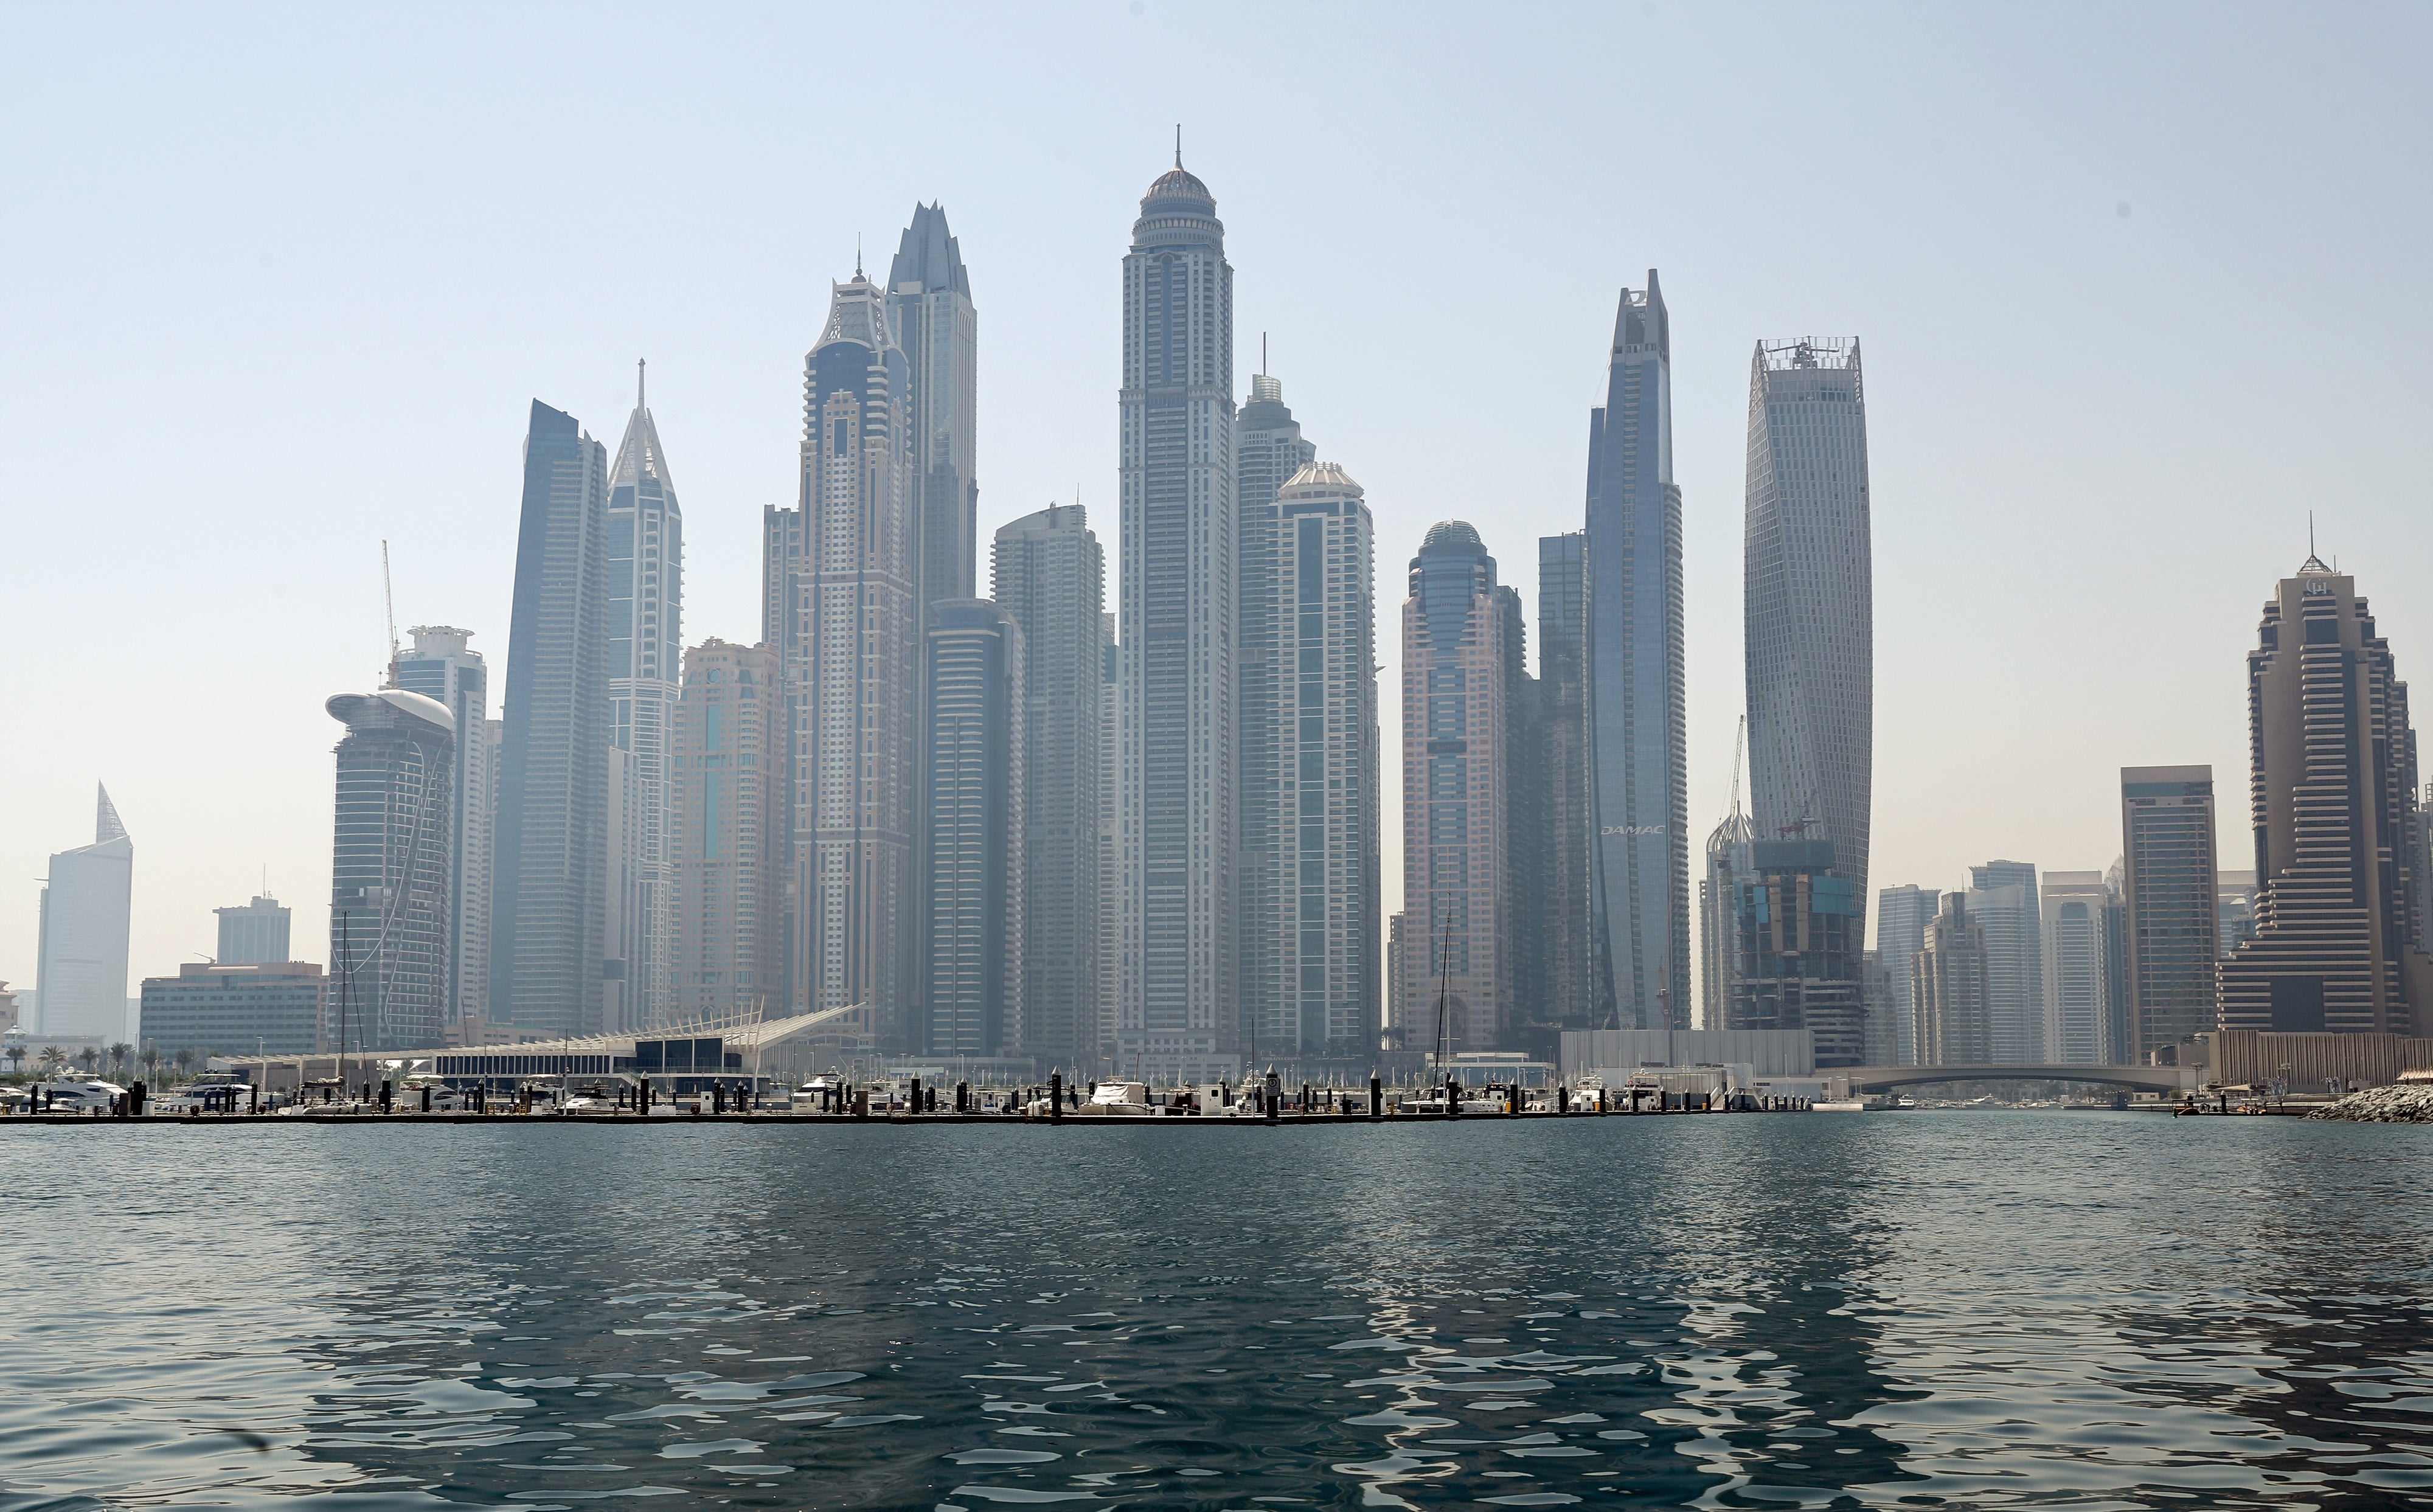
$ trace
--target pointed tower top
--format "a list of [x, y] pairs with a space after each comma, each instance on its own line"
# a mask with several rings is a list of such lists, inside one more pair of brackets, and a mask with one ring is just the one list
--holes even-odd
[[2314, 511], [2308, 510], [2308, 537], [2309, 554], [2299, 569], [2299, 576], [2335, 575], [2336, 569], [2322, 562], [2317, 552], [2314, 518]]
[[646, 359], [638, 359], [638, 381], [637, 410], [646, 409]]
[[128, 838], [128, 833], [104, 786], [97, 783], [97, 800], [95, 836], [95, 844]]
[[675, 508], [672, 480], [654, 419], [646, 406], [641, 376], [642, 364], [638, 362], [638, 399], [617, 454], [610, 480], [610, 489], [636, 485], [647, 479], [658, 483], [671, 511]]

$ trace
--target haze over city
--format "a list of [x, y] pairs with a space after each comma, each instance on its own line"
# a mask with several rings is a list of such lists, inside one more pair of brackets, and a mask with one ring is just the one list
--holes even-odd
[[[18, 8], [0, 25], [25, 71], [0, 112], [25, 144], [0, 261], [12, 299], [0, 396], [11, 459], [0, 553], [9, 565], [17, 738], [0, 755], [0, 976], [31, 985], [43, 857], [85, 841], [97, 779], [137, 836], [131, 978], [209, 953], [210, 912], [268, 884], [315, 941], [329, 892], [330, 693], [374, 686], [385, 658], [380, 549], [390, 543], [399, 624], [460, 624], [503, 671], [525, 407], [537, 395], [614, 442], [640, 357], [687, 511], [687, 637], [754, 638], [761, 507], [792, 500], [804, 355], [859, 243], [882, 263], [914, 200], [944, 203], [979, 306], [979, 534], [1054, 501], [1091, 506], [1114, 586], [1117, 267], [1142, 187], [1182, 146], [1226, 221], [1244, 382], [1260, 345], [1323, 457], [1351, 470], [1375, 513], [1382, 727], [1396, 729], [1403, 565], [1432, 520], [1470, 518], [1526, 598], [1538, 536], [1579, 528], [1588, 407], [1601, 401], [1616, 292], [1659, 268], [1674, 329], [1675, 460], [1684, 500], [1691, 831], [1700, 837], [1726, 809], [1741, 681], [1741, 547], [1747, 354], [1759, 338], [1858, 335], [1868, 356], [1877, 654], [1874, 880], [1950, 889], [1993, 856], [2098, 870], [2118, 854], [2118, 767], [2208, 761], [2233, 793], [2246, 766], [2243, 661], [2264, 596], [2306, 553], [2306, 521], [2373, 601], [2405, 677], [2433, 653], [2433, 621], [2408, 569], [2427, 549], [2424, 338], [2427, 102], [2407, 76], [2427, 33], [2409, 7], [1795, 10], [1530, 7], [1495, 14], [1310, 6], [1245, 11], [1119, 4], [962, 10], [918, 81], [849, 83], [838, 14], [525, 8], [510, 13]], [[1400, 893], [1397, 761], [1385, 762], [1385, 910]], [[2245, 849], [2244, 805], [2220, 805], [2224, 865]], [[862, 94], [896, 92], [880, 127]]]

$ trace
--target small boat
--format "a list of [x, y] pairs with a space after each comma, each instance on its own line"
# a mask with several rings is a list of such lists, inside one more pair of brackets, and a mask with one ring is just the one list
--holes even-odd
[[1114, 1116], [1158, 1116], [1165, 1111], [1150, 1104], [1148, 1090], [1145, 1083], [1134, 1081], [1110, 1081], [1099, 1083], [1081, 1106], [1071, 1112], [1076, 1115]]
[[145, 1099], [144, 1113], [148, 1116], [185, 1116], [196, 1109], [208, 1113], [232, 1113], [245, 1110], [252, 1103], [252, 1090], [248, 1082], [235, 1073], [206, 1071], [177, 1091]]
[[35, 1096], [33, 1105], [40, 1109], [47, 1098], [47, 1111], [54, 1113], [88, 1113], [95, 1109], [108, 1110], [115, 1099], [127, 1095], [126, 1087], [93, 1078], [66, 1077], [37, 1082], [31, 1090]]

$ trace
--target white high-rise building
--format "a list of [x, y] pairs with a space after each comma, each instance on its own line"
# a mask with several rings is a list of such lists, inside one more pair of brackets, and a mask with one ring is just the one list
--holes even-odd
[[1243, 802], [1266, 843], [1243, 850], [1242, 864], [1262, 869], [1243, 896], [1259, 913], [1242, 919], [1245, 960], [1257, 968], [1244, 984], [1257, 1064], [1274, 1057], [1355, 1059], [1374, 1056], [1383, 966], [1372, 518], [1360, 486], [1334, 463], [1310, 463], [1294, 473], [1266, 504], [1252, 506], [1266, 520], [1243, 537], [1268, 553], [1265, 564], [1245, 564], [1244, 579], [1266, 602], [1244, 604], [1243, 619], [1267, 630], [1249, 649], [1267, 671], [1256, 698], [1246, 685], [1245, 749], [1264, 754], [1248, 773]]
[[608, 682], [613, 743], [621, 757], [612, 767], [608, 959], [622, 960], [623, 977], [604, 983], [610, 1029], [646, 1028], [664, 1022], [673, 998], [672, 968], [676, 858], [670, 824], [669, 761], [672, 723], [682, 674], [682, 515], [655, 422], [640, 390], [610, 475], [607, 519]]
[[2109, 1060], [2112, 1011], [2108, 987], [2111, 965], [2103, 916], [2112, 893], [2101, 872], [2048, 872], [2043, 875], [2040, 887], [2043, 960], [2043, 1039], [2046, 1060], [2056, 1063], [2099, 1064]]
[[1913, 1012], [1914, 958], [1924, 945], [1928, 927], [1938, 914], [1938, 892], [1905, 884], [1882, 889], [1879, 894], [1876, 938], [1878, 954], [1888, 979], [1888, 994], [1895, 1033], [1895, 1064], [1919, 1064]]
[[52, 1036], [114, 1039], [126, 1031], [128, 1016], [127, 994], [131, 905], [131, 841], [104, 788], [97, 787], [94, 843], [52, 855], [42, 897], [37, 976], [38, 1032]]
[[924, 605], [975, 596], [977, 537], [976, 425], [976, 314], [967, 273], [941, 204], [917, 205], [889, 270], [889, 324], [907, 360], [910, 381], [906, 400], [910, 474], [907, 481], [920, 543], [920, 590]]
[[1181, 166], [1149, 186], [1123, 265], [1123, 369], [1119, 403], [1122, 820], [1117, 896], [1121, 936], [1115, 1053], [1120, 1067], [1202, 1080], [1239, 1076], [1242, 1017], [1236, 969], [1237, 706], [1237, 520], [1234, 487], [1233, 271], [1224, 257], [1223, 228], [1207, 186]]
[[844, 1029], [890, 1050], [905, 1045], [914, 988], [913, 951], [917, 921], [920, 667], [919, 535], [910, 479], [909, 367], [892, 331], [885, 295], [859, 272], [834, 288], [828, 320], [807, 360], [799, 507], [766, 512], [763, 640], [780, 652], [794, 741], [787, 804], [793, 850], [785, 895], [795, 924], [787, 970], [795, 1011], [864, 1008]]

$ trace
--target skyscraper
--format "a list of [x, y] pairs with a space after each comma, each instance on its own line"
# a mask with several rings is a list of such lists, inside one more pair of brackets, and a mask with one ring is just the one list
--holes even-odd
[[434, 700], [399, 688], [332, 695], [324, 707], [348, 729], [337, 745], [330, 937], [332, 1002], [344, 1002], [348, 1051], [430, 1048], [441, 1044], [450, 978], [448, 956], [454, 774], [454, 715]]
[[1747, 419], [1744, 632], [1752, 823], [1761, 840], [1798, 834], [1833, 843], [1838, 868], [1864, 900], [1868, 876], [1872, 757], [1872, 577], [1865, 414], [1859, 342], [1854, 338], [1758, 344], [1752, 363]]
[[620, 925], [624, 976], [614, 1028], [640, 1028], [665, 1022], [672, 992], [675, 856], [669, 825], [669, 728], [680, 692], [682, 663], [683, 518], [663, 447], [638, 382], [638, 398], [609, 477], [607, 507], [607, 673], [613, 742], [622, 756], [621, 824], [612, 843], [622, 863], [615, 869], [629, 879], [621, 890]]
[[[493, 722], [486, 718], [487, 670], [482, 654], [468, 649], [471, 632], [449, 626], [422, 625], [411, 629], [415, 649], [392, 663], [391, 686], [428, 697], [450, 709], [458, 738], [453, 764], [455, 786], [450, 813], [452, 826], [449, 934], [450, 979], [444, 1015], [449, 1023], [488, 1015], [495, 807], [492, 781], [495, 754], [488, 736]], [[286, 956], [260, 958], [285, 961]]]
[[1588, 660], [1596, 836], [1591, 875], [1597, 928], [1591, 955], [1601, 1020], [1616, 1014], [1624, 1028], [1678, 1028], [1688, 1023], [1691, 954], [1686, 796], [1681, 495], [1673, 480], [1669, 382], [1669, 323], [1654, 269], [1643, 292], [1623, 291], [1611, 350], [1607, 404], [1591, 414], [1586, 529], [1590, 572]]
[[1922, 1065], [1985, 1064], [1997, 1061], [1989, 999], [1986, 930], [1970, 913], [1966, 893], [1943, 893], [1940, 910], [1926, 924], [1911, 972], [1914, 1062]]
[[767, 1017], [784, 1016], [784, 961], [789, 934], [782, 890], [791, 848], [782, 820], [791, 744], [779, 659], [770, 646], [738, 646], [714, 637], [686, 652], [680, 697], [671, 731], [670, 842], [674, 870], [670, 1001], [665, 1022], [696, 1022], [729, 1016], [757, 1006]]
[[[2220, 1026], [2225, 1029], [2433, 1034], [2433, 961], [2422, 952], [2425, 880], [2415, 872], [2422, 855], [2416, 747], [2404, 682], [2353, 579], [2310, 557], [2264, 607], [2257, 649], [2249, 654], [2252, 809], [2258, 884], [2255, 933], [2220, 964]], [[2204, 899], [2211, 903], [2212, 860], [2207, 857]]]
[[1591, 733], [1587, 718], [1588, 560], [1586, 532], [1574, 532], [1539, 539], [1536, 764], [1541, 797], [1542, 871], [1534, 947], [1540, 960], [1544, 1015], [1569, 1029], [1595, 1028], [1591, 963], [1591, 861], [1595, 832], [1590, 767]]
[[1147, 1073], [1208, 1079], [1238, 1074], [1240, 1047], [1234, 848], [1237, 837], [1237, 520], [1234, 489], [1232, 273], [1209, 189], [1181, 165], [1149, 186], [1123, 264], [1124, 363], [1119, 401], [1122, 697], [1121, 971], [1115, 1030], [1118, 1063]]
[[2254, 937], [2256, 878], [2253, 871], [2220, 870], [2217, 874], [2217, 957], [2227, 957], [2241, 942]]
[[1357, 1058], [1376, 1050], [1382, 966], [1378, 740], [1373, 610], [1373, 521], [1361, 486], [1335, 463], [1310, 463], [1293, 474], [1270, 502], [1245, 509], [1265, 518], [1262, 529], [1244, 528], [1246, 550], [1266, 552], [1264, 561], [1245, 561], [1243, 623], [1263, 629], [1246, 652], [1268, 674], [1255, 682], [1246, 671], [1244, 750], [1257, 757], [1244, 775], [1246, 839], [1240, 863], [1252, 875], [1242, 920], [1250, 1035], [1259, 1056]]
[[1880, 890], [1876, 933], [1877, 948], [1889, 980], [1890, 1000], [1895, 1010], [1897, 1064], [1924, 1064], [1917, 1054], [1912, 1011], [1914, 959], [1923, 944], [1926, 928], [1935, 916], [1939, 903], [1936, 892], [1909, 884]]
[[1239, 533], [1236, 553], [1239, 654], [1235, 661], [1240, 724], [1239, 841], [1235, 858], [1240, 933], [1236, 968], [1244, 995], [1246, 1049], [1262, 1050], [1283, 1044], [1277, 1026], [1285, 1012], [1279, 978], [1296, 952], [1297, 933], [1277, 893], [1291, 849], [1282, 797], [1292, 743], [1281, 719], [1293, 700], [1293, 625], [1289, 602], [1279, 607], [1276, 498], [1285, 483], [1316, 459], [1316, 450], [1282, 399], [1281, 382], [1263, 371], [1251, 379], [1251, 396], [1234, 421], [1234, 476]]
[[1098, 1057], [1106, 866], [1112, 833], [1102, 822], [1110, 796], [1104, 790], [1107, 663], [1102, 551], [1080, 506], [1050, 506], [1000, 527], [993, 540], [992, 596], [1020, 629], [1022, 705], [1019, 729], [1023, 762], [1021, 1048], [1070, 1072]]
[[2101, 872], [2045, 872], [2041, 881], [2045, 1060], [2063, 1064], [2098, 1064], [2109, 1060], [2112, 1042], [2104, 911], [2110, 893]]
[[765, 522], [764, 639], [781, 654], [794, 743], [787, 803], [792, 851], [787, 888], [795, 921], [787, 976], [795, 1011], [863, 1007], [849, 1028], [883, 1048], [902, 1048], [909, 1041], [918, 897], [920, 639], [919, 535], [910, 471], [908, 364], [893, 334], [886, 298], [858, 269], [853, 280], [833, 286], [830, 316], [806, 361], [806, 419], [797, 509], [769, 511]]
[[534, 400], [528, 433], [499, 767], [489, 1007], [492, 1016], [541, 1033], [568, 1036], [600, 1032], [605, 944], [611, 735], [606, 626], [606, 455], [569, 415]]
[[2040, 1062], [2047, 1059], [2043, 1037], [2044, 1003], [2041, 909], [2035, 866], [2032, 863], [1999, 860], [1971, 867], [1971, 883], [1966, 904], [1969, 916], [1982, 931], [1988, 1058], [2001, 1062]]
[[125, 1031], [131, 904], [131, 841], [105, 790], [97, 784], [94, 842], [50, 856], [47, 878], [42, 894], [37, 977], [40, 1032], [63, 1037], [116, 1037]]
[[1707, 839], [1699, 885], [1700, 960], [1699, 1010], [1695, 1028], [1724, 1028], [1731, 1021], [1739, 990], [1743, 951], [1738, 918], [1741, 887], [1754, 877], [1754, 830], [1735, 793], [1732, 807]]
[[1519, 620], [1495, 584], [1496, 564], [1471, 525], [1449, 519], [1431, 528], [1411, 566], [1403, 616], [1403, 730], [1404, 901], [1408, 930], [1396, 1019], [1405, 1049], [1432, 1051], [1440, 1035], [1451, 1051], [1502, 1049], [1512, 1016], [1513, 895], [1507, 790], [1510, 758], [1507, 637]]
[[909, 385], [906, 399], [910, 473], [907, 480], [919, 546], [919, 591], [923, 604], [972, 598], [976, 584], [977, 518], [976, 445], [976, 314], [967, 273], [941, 204], [917, 205], [890, 268], [887, 295], [889, 325], [906, 359]]
[[1101, 664], [1098, 759], [1098, 991], [1095, 1046], [1102, 1056], [1113, 1049], [1118, 1014], [1118, 994], [1124, 979], [1122, 944], [1124, 919], [1117, 903], [1123, 872], [1119, 851], [1123, 809], [1120, 754], [1124, 683], [1114, 611], [1100, 616]]
[[1024, 1043], [1025, 651], [1020, 627], [1003, 608], [987, 601], [949, 600], [931, 604], [927, 645], [926, 857], [922, 1047], [937, 1056], [991, 1057], [1008, 1054]]
[[2121, 1007], [2130, 1023], [2129, 1050], [2141, 1062], [2152, 1050], [2180, 1043], [2216, 1024], [2217, 898], [2216, 812], [2210, 766], [2122, 768], [2121, 772], [2125, 969], [2131, 998]]
[[247, 906], [214, 909], [217, 921], [216, 963], [225, 966], [292, 961], [291, 927], [292, 910], [279, 904], [274, 897], [255, 895]]

